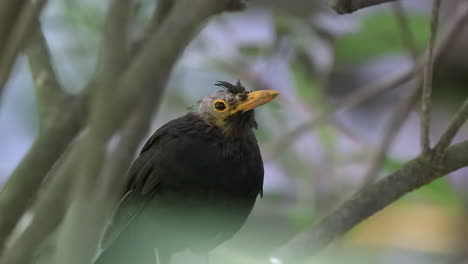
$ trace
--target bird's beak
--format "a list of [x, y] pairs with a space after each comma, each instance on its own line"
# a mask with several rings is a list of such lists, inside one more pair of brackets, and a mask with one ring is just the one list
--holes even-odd
[[247, 100], [239, 104], [235, 110], [233, 112], [235, 113], [241, 111], [245, 112], [267, 103], [276, 97], [279, 93], [279, 92], [272, 90], [261, 90], [253, 92], [246, 94], [248, 95]]

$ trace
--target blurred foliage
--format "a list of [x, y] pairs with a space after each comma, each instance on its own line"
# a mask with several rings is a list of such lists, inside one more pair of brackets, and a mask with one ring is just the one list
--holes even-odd
[[[340, 38], [336, 45], [337, 57], [343, 61], [356, 63], [365, 61], [376, 56], [380, 56], [392, 53], [394, 54], [404, 52], [407, 50], [401, 38], [401, 33], [394, 14], [390, 12], [386, 11], [384, 12], [375, 12], [363, 17], [360, 23], [361, 27], [359, 31], [354, 33], [345, 35], [344, 37]], [[420, 52], [426, 47], [429, 36], [429, 17], [425, 14], [412, 13], [408, 17], [408, 21], [415, 45]]]
[[311, 74], [303, 64], [297, 62], [290, 65], [290, 72], [291, 72], [295, 87], [301, 100], [311, 106], [316, 107], [320, 109], [324, 107], [323, 94], [317, 81]]

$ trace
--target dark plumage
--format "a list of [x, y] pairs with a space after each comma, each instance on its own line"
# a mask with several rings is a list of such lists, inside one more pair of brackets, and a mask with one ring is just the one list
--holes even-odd
[[247, 92], [239, 82], [235, 85], [225, 82], [218, 82], [217, 86], [222, 86], [226, 89], [207, 96], [200, 103], [199, 109], [169, 122], [157, 130], [148, 140], [129, 171], [130, 182], [103, 240], [104, 251], [96, 263], [152, 263], [167, 264], [171, 254], [186, 249], [201, 253], [205, 253], [231, 237], [239, 230], [252, 210], [257, 196], [262, 194], [263, 176], [263, 163], [252, 128], [256, 127], [253, 108], [270, 101], [278, 94], [272, 91]]

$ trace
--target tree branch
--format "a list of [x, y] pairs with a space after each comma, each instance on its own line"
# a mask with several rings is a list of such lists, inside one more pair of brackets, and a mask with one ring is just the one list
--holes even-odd
[[[364, 177], [362, 186], [365, 186], [375, 180], [382, 165], [387, 155], [389, 149], [396, 136], [404, 123], [413, 107], [418, 101], [422, 88], [421, 79], [417, 75], [417, 84], [408, 91], [400, 100], [391, 113], [390, 119], [383, 130], [384, 134], [374, 154], [372, 155], [370, 165]], [[392, 4], [393, 8], [400, 30], [403, 42], [414, 63], [417, 64], [417, 50], [414, 44], [413, 37], [411, 32], [409, 26], [406, 14], [401, 2], [397, 1]]]
[[[38, 26], [37, 31], [28, 47], [27, 54], [34, 80], [37, 86], [36, 90], [39, 97], [38, 105], [51, 104], [53, 99], [55, 106], [42, 107], [48, 115], [40, 114], [41, 129], [31, 148], [14, 171], [5, 185], [0, 192], [0, 253], [3, 248], [8, 237], [30, 202], [48, 172], [84, 124], [84, 118], [86, 113], [87, 95], [77, 96], [71, 96], [64, 93], [59, 84], [51, 62], [46, 44]], [[94, 84], [91, 82], [86, 90]]]
[[329, 5], [336, 13], [341, 14], [346, 14], [354, 12], [360, 9], [361, 9], [381, 4], [395, 1], [397, 0], [330, 0]]
[[372, 182], [376, 178], [380, 168], [387, 154], [388, 150], [409, 114], [414, 105], [417, 103], [420, 97], [421, 87], [419, 82], [409, 93], [404, 99], [400, 101], [391, 114], [390, 120], [383, 130], [385, 131], [384, 135], [370, 163], [371, 164], [364, 178], [362, 186], [365, 186]]
[[468, 119], [468, 98], [467, 98], [456, 114], [452, 120], [450, 124], [441, 137], [435, 148], [435, 153], [436, 157], [442, 157], [447, 149], [451, 143], [453, 139], [463, 125]]
[[28, 0], [27, 3], [22, 9], [20, 14], [16, 20], [14, 28], [11, 31], [11, 33], [7, 39], [8, 41], [4, 50], [0, 50], [1, 54], [0, 55], [0, 100], [1, 100], [4, 88], [9, 77], [12, 68], [18, 53], [24, 46], [25, 43], [33, 25], [44, 6], [47, 2], [47, 0], [38, 0], [33, 2]]
[[[27, 1], [23, 0], [10, 0], [6, 1], [0, 1], [0, 39], [4, 40], [8, 40], [17, 18]], [[2, 41], [0, 44], [0, 54], [3, 54], [3, 51], [8, 41]]]
[[282, 248], [278, 252], [277, 257], [287, 263], [295, 263], [304, 260], [326, 246], [336, 238], [340, 236], [361, 222], [400, 198], [404, 195], [444, 175], [464, 167], [468, 166], [468, 141], [464, 141], [449, 148], [442, 164], [441, 170], [436, 173], [431, 173], [432, 165], [422, 156], [408, 162], [398, 170], [385, 178], [375, 183], [369, 185], [340, 206], [330, 214], [304, 232], [295, 237]]
[[[78, 163], [79, 161], [75, 145], [73, 158], [69, 157], [66, 160], [60, 167], [65, 167], [54, 173], [61, 182], [57, 183], [54, 181], [47, 185], [45, 192], [41, 194], [33, 209], [36, 213], [31, 223], [18, 239], [13, 242], [12, 252], [6, 252], [4, 257], [0, 261], [6, 261], [6, 263], [25, 263], [30, 260], [31, 255], [20, 252], [29, 252], [33, 253], [35, 249], [44, 238], [54, 230], [58, 223], [60, 223], [65, 213], [65, 205], [69, 192], [68, 186], [73, 178], [69, 176], [73, 170], [69, 164]], [[76, 128], [75, 135], [83, 123], [85, 114], [86, 106], [88, 101], [87, 96], [73, 100], [65, 95], [60, 87], [60, 83], [56, 79], [52, 64], [50, 60], [50, 53], [39, 25], [38, 31], [31, 40], [26, 52], [36, 85], [36, 89], [40, 106], [54, 104], [50, 98], [57, 97], [61, 93], [64, 97], [64, 101], [58, 105], [69, 107], [69, 102], [73, 105], [68, 121], [63, 120], [65, 128], [69, 125]], [[12, 184], [10, 189], [19, 190], [18, 184], [23, 184], [29, 180], [24, 177], [37, 177], [37, 181], [34, 188], [37, 188], [45, 175], [41, 175], [41, 169], [32, 168], [31, 171], [35, 170], [38, 174], [15, 172], [11, 178], [23, 178], [22, 183]], [[23, 212], [27, 203], [31, 196], [18, 195], [14, 198], [8, 199], [13, 204], [18, 204], [24, 208], [23, 210], [14, 211], [10, 211], [11, 217], [10, 223], [15, 224]], [[55, 138], [63, 133], [59, 131], [56, 133], [43, 132], [45, 138]], [[95, 85], [95, 81], [91, 81], [84, 90], [89, 92]], [[30, 150], [33, 152], [42, 155], [43, 150], [39, 147]], [[50, 107], [52, 112], [59, 111], [63, 112], [63, 109], [57, 107]], [[32, 162], [24, 160], [24, 167], [30, 167]], [[53, 124], [58, 121], [56, 117], [47, 123]], [[74, 137], [65, 132], [64, 136], [70, 139]], [[40, 120], [44, 120], [48, 115], [41, 115]], [[62, 149], [66, 147], [54, 144], [50, 146], [56, 146]], [[146, 131], [142, 127], [140, 131]], [[58, 201], [62, 202], [59, 204], [55, 203]], [[136, 124], [135, 129], [139, 130]], [[50, 162], [54, 161], [51, 157]], [[140, 43], [144, 43], [144, 39]], [[74, 107], [75, 103], [78, 107]], [[0, 223], [4, 223], [0, 219]], [[1, 225], [5, 227], [8, 225]]]
[[131, 53], [135, 54], [140, 51], [142, 46], [146, 44], [150, 38], [157, 30], [161, 23], [166, 19], [174, 4], [174, 0], [158, 0], [155, 10], [148, 23], [145, 27], [140, 38], [132, 44], [133, 52]]
[[82, 99], [70, 101], [70, 113], [66, 113], [58, 115], [54, 118], [55, 125], [45, 129], [37, 138], [28, 152], [14, 171], [0, 193], [0, 248], [3, 248], [8, 237], [14, 227], [34, 196], [43, 179], [55, 162], [57, 160], [80, 129], [83, 123], [84, 116], [82, 104], [86, 101]]
[[61, 106], [61, 100], [67, 96], [62, 86], [58, 80], [51, 60], [51, 55], [45, 37], [38, 20], [36, 20], [30, 40], [25, 51], [34, 83], [35, 90], [37, 99], [39, 111], [40, 129], [46, 125], [48, 119], [54, 115], [51, 113], [58, 111], [57, 107]]
[[430, 156], [431, 149], [430, 142], [430, 123], [431, 103], [433, 74], [434, 58], [434, 54], [433, 56], [435, 42], [437, 35], [437, 31], [439, 16], [440, 5], [441, 1], [439, 0], [434, 0], [433, 5], [432, 11], [431, 26], [431, 31], [429, 44], [428, 51], [428, 57], [425, 68], [424, 73], [421, 110], [421, 126], [420, 130], [421, 136], [421, 146], [422, 152], [426, 157]]
[[[300, 125], [294, 129], [286, 133], [282, 136], [280, 141], [273, 145], [271, 152], [273, 156], [282, 150], [288, 147], [292, 142], [298, 138], [304, 133], [315, 127], [316, 124], [329, 119], [335, 114], [346, 110], [356, 106], [376, 96], [391, 90], [408, 81], [421, 72], [426, 60], [421, 60], [415, 66], [408, 70], [370, 84], [344, 98], [341, 103], [337, 104], [336, 108], [329, 111], [321, 112], [314, 118]], [[436, 61], [445, 52], [449, 49], [450, 45], [454, 44], [457, 37], [459, 37], [460, 28], [468, 21], [468, 2], [461, 1], [453, 17], [452, 22], [444, 33], [435, 49], [434, 58]]]
[[37, 249], [41, 244], [55, 229], [61, 222], [66, 210], [70, 194], [70, 184], [75, 176], [78, 163], [79, 153], [80, 150], [75, 145], [66, 156], [56, 171], [51, 172], [51, 178], [49, 183], [43, 186], [45, 188], [40, 194], [39, 199], [36, 200], [32, 208], [33, 218], [27, 227], [4, 253], [0, 261], [1, 264], [14, 264], [19, 263], [26, 264], [31, 263], [32, 258], [35, 254]]
[[[100, 197], [94, 185], [96, 176], [102, 173], [102, 166], [105, 154], [105, 148], [109, 139], [115, 130], [120, 126], [126, 115], [132, 112], [137, 101], [145, 97], [151, 98], [157, 103], [168, 79], [170, 73], [177, 59], [205, 19], [223, 11], [232, 1], [203, 0], [197, 1], [179, 0], [159, 28], [135, 59], [118, 83], [117, 101], [104, 96], [95, 96], [90, 121], [89, 133], [84, 140], [84, 152], [78, 179], [76, 192], [65, 222], [64, 230], [61, 234], [57, 259], [57, 263], [89, 263], [94, 254], [98, 240], [96, 236], [87, 232], [88, 226], [102, 223], [101, 206], [88, 206]], [[174, 36], [171, 41], [167, 41], [169, 35]], [[99, 205], [103, 205], [104, 201], [99, 201]]]
[[392, 4], [393, 9], [400, 31], [404, 47], [407, 49], [410, 56], [416, 64], [418, 56], [418, 52], [410, 26], [405, 10], [401, 1], [397, 1]]
[[74, 185], [71, 202], [63, 230], [60, 234], [56, 258], [56, 263], [91, 263], [100, 233], [96, 234], [94, 226], [98, 226], [103, 217], [98, 218], [106, 208], [98, 208], [102, 211], [97, 211], [96, 198], [100, 196], [96, 190], [96, 185], [103, 161], [105, 160], [107, 144], [116, 128], [114, 111], [117, 107], [115, 97], [119, 95], [114, 91], [118, 78], [122, 72], [128, 56], [126, 51], [127, 39], [126, 29], [128, 25], [131, 1], [113, 0], [107, 17], [103, 41], [101, 48], [101, 66], [98, 77], [99, 88], [94, 91], [89, 118], [89, 128], [88, 132], [79, 146], [82, 150], [79, 158], [80, 166]]

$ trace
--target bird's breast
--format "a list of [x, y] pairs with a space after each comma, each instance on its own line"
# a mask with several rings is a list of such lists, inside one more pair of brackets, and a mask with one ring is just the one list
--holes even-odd
[[236, 140], [223, 140], [217, 137], [202, 136], [196, 134], [189, 136], [178, 136], [172, 150], [173, 155], [172, 159], [177, 163], [172, 166], [168, 166], [170, 171], [166, 178], [161, 181], [161, 192], [173, 192], [193, 195], [195, 192], [202, 196], [217, 196], [221, 197], [225, 196], [229, 199], [233, 197], [252, 198], [256, 197], [262, 188], [263, 180], [263, 165], [257, 143], [253, 140], [242, 139]]

